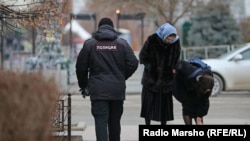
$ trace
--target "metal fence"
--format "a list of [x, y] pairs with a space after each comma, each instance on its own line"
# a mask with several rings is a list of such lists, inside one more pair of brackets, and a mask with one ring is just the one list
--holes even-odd
[[194, 47], [183, 47], [182, 50], [181, 54], [181, 58], [185, 60], [189, 58], [196, 57], [198, 57], [202, 59], [212, 58], [216, 58], [223, 54], [227, 53], [233, 50], [238, 47], [240, 46], [238, 45], [219, 45], [215, 46], [204, 46], [198, 47], [200, 46]]
[[61, 99], [58, 102], [57, 108], [56, 111], [56, 115], [53, 119], [54, 134], [57, 140], [60, 141], [65, 141], [63, 140], [67, 139], [67, 141], [71, 141], [71, 107], [72, 109], [71, 102], [71, 95], [70, 93], [66, 96], [62, 95]]

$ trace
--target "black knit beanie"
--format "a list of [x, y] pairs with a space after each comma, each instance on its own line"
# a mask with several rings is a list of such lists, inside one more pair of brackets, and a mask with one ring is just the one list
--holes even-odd
[[112, 20], [110, 18], [104, 17], [106, 18], [102, 18], [99, 22], [98, 27], [99, 27], [106, 24], [106, 25], [110, 25], [110, 26], [114, 27]]

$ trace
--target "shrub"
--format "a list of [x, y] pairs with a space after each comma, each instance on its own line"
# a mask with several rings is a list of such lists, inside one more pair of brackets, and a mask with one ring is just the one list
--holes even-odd
[[56, 105], [59, 99], [59, 92], [56, 85], [54, 79], [46, 79], [38, 72], [35, 73], [6, 71], [0, 70], [0, 134], [0, 141], [50, 141], [53, 139], [52, 134], [52, 118], [55, 113]]

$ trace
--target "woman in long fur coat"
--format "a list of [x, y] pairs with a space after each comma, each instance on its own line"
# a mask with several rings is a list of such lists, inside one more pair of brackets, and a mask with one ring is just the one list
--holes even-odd
[[176, 29], [170, 23], [165, 23], [158, 28], [156, 32], [149, 36], [143, 46], [139, 54], [140, 63], [144, 65], [144, 69], [143, 76], [141, 81], [142, 85], [141, 104], [141, 111], [140, 116], [145, 119], [146, 125], [150, 125], [151, 120], [160, 121], [161, 125], [165, 125], [169, 121], [174, 119], [173, 112], [173, 100], [172, 96], [173, 88], [174, 76], [174, 72], [175, 68], [180, 56], [181, 47], [180, 42]]

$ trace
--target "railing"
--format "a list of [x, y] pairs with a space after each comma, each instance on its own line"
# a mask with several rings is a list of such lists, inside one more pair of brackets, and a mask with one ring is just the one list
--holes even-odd
[[212, 46], [196, 47], [183, 47], [182, 50], [181, 54], [181, 58], [185, 60], [189, 58], [196, 57], [203, 58], [201, 59], [214, 58], [219, 57], [221, 55], [231, 51], [238, 47], [239, 46], [233, 45], [219, 45], [217, 46]]
[[66, 100], [65, 97], [62, 97], [58, 102], [56, 113], [56, 115], [53, 120], [54, 121], [53, 124], [55, 131], [55, 136], [56, 136], [58, 140], [64, 140], [65, 136], [65, 130], [67, 134], [66, 136], [67, 140], [67, 141], [71, 141], [71, 107], [71, 95], [70, 92], [67, 96]]

